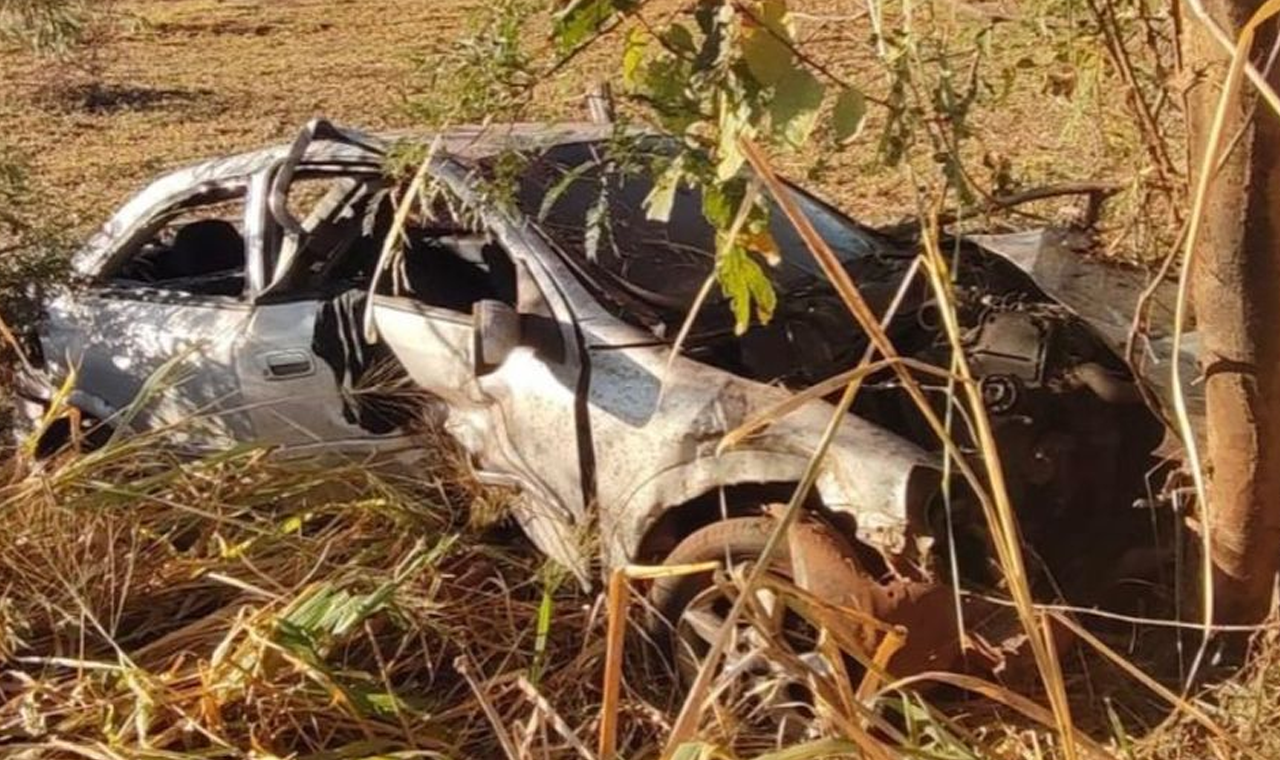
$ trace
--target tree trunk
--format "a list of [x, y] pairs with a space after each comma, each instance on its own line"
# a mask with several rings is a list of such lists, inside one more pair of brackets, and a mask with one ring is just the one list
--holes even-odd
[[[1198, 246], [1198, 266], [1192, 274], [1192, 290], [1201, 340], [1201, 362], [1206, 394], [1207, 471], [1215, 590], [1215, 618], [1220, 622], [1256, 622], [1268, 613], [1280, 559], [1280, 118], [1255, 96], [1252, 84], [1244, 84], [1239, 102], [1231, 107], [1221, 145], [1239, 136], [1212, 183]], [[1191, 155], [1195, 164], [1200, 161], [1229, 60], [1198, 19], [1188, 15], [1185, 44], [1187, 66], [1199, 76], [1191, 94]], [[1204, 7], [1232, 36], [1261, 3], [1253, 0], [1204, 0]], [[1255, 62], [1270, 49], [1271, 35], [1260, 35]], [[1280, 78], [1273, 73], [1268, 80], [1280, 91]]]

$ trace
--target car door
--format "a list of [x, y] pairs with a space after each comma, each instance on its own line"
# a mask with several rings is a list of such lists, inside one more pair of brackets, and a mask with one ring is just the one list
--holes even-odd
[[[513, 507], [523, 527], [537, 546], [586, 581], [588, 551], [581, 545], [586, 526], [588, 479], [584, 478], [583, 441], [579, 439], [585, 410], [578, 405], [580, 369], [571, 318], [529, 247], [538, 242], [524, 238], [518, 228], [490, 219], [483, 233], [463, 230], [422, 240], [412, 231], [398, 271], [378, 277], [371, 310], [379, 339], [387, 344], [418, 386], [444, 401], [449, 413], [444, 427], [471, 453], [482, 480], [518, 487], [520, 495]], [[489, 335], [477, 332], [476, 313], [496, 313], [512, 317], [511, 347], [492, 365], [476, 359]], [[384, 285], [384, 279], [400, 285]]]
[[[236, 357], [247, 410], [261, 439], [289, 447], [294, 454], [315, 450], [335, 450], [350, 454], [400, 449], [412, 444], [401, 425], [408, 419], [393, 399], [399, 375], [388, 371], [388, 352], [363, 340], [360, 324], [372, 269], [383, 233], [367, 223], [385, 202], [382, 174], [375, 167], [359, 166], [292, 172], [285, 196], [289, 214], [299, 221], [298, 232], [290, 240], [279, 234], [267, 234], [267, 246], [284, 249], [266, 257], [271, 264], [264, 273], [265, 285], [255, 299], [255, 308]], [[272, 230], [271, 218], [264, 225]]]
[[77, 405], [96, 417], [111, 418], [110, 425], [139, 429], [171, 426], [177, 436], [194, 444], [217, 446], [252, 436], [252, 422], [245, 412], [235, 365], [236, 346], [253, 312], [248, 296], [247, 274], [254, 251], [245, 243], [252, 202], [249, 177], [206, 183], [158, 203], [135, 233], [117, 242], [86, 288], [64, 294], [47, 305], [44, 340], [47, 358], [57, 373], [76, 376]]

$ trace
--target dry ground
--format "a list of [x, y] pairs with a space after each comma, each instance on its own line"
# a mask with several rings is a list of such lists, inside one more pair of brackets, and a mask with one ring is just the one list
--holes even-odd
[[[0, 136], [27, 155], [46, 191], [69, 195], [77, 232], [93, 226], [150, 177], [164, 169], [200, 158], [289, 139], [303, 122], [316, 115], [371, 129], [412, 126], [404, 105], [415, 68], [449, 50], [489, 4], [475, 0], [373, 0], [329, 2], [314, 0], [131, 0], [122, 4], [128, 19], [101, 48], [103, 91], [88, 98], [57, 68], [16, 50], [0, 50]], [[1002, 24], [983, 66], [992, 73], [970, 127], [977, 135], [966, 150], [970, 170], [980, 185], [992, 184], [991, 166], [1006, 160], [1018, 182], [1029, 185], [1075, 180], [1133, 183], [1144, 165], [1140, 144], [1124, 112], [1125, 104], [1097, 57], [1065, 62], [1032, 31], [1035, 15], [1029, 4], [1024, 23]], [[886, 224], [916, 213], [914, 189], [903, 170], [886, 170], [875, 160], [883, 112], [873, 108], [862, 137], [844, 151], [821, 146], [788, 163], [791, 169], [859, 218]], [[845, 0], [807, 0], [799, 28], [807, 50], [837, 75], [881, 96], [889, 83], [874, 59], [865, 7]], [[582, 116], [581, 92], [615, 67], [621, 40], [614, 37], [539, 88], [529, 116], [549, 119]], [[1123, 243], [1135, 258], [1148, 258], [1145, 239]], [[963, 53], [975, 47], [975, 41], [959, 33], [952, 48]], [[941, 19], [971, 33], [975, 28], [962, 12], [959, 19]], [[544, 29], [529, 29], [534, 48], [545, 48]], [[1140, 201], [1137, 195], [1114, 202], [1117, 208]]]
[[48, 64], [13, 50], [0, 54], [0, 133], [27, 155], [40, 182], [51, 191], [74, 196], [79, 225], [94, 224], [158, 171], [194, 160], [289, 139], [306, 120], [317, 115], [374, 129], [407, 125], [400, 105], [405, 78], [414, 66], [414, 57], [438, 51], [463, 30], [468, 14], [483, 3], [470, 1], [362, 0], [358, 2], [168, 0], [125, 4], [132, 18], [103, 51], [106, 102], [87, 104], [58, 92], [58, 73]]

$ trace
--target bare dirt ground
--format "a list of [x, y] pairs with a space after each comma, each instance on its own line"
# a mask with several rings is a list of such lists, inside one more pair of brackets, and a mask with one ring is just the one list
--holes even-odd
[[50, 191], [75, 195], [78, 225], [94, 224], [156, 172], [197, 159], [287, 139], [306, 120], [317, 115], [374, 129], [406, 126], [400, 92], [417, 56], [430, 55], [462, 31], [468, 14], [481, 4], [467, 0], [424, 3], [411, 0], [375, 0], [356, 2], [175, 0], [131, 3], [124, 8], [132, 17], [103, 51], [105, 92], [91, 103], [57, 91], [57, 74], [50, 66], [14, 49], [0, 54], [0, 133], [27, 156], [40, 183]]

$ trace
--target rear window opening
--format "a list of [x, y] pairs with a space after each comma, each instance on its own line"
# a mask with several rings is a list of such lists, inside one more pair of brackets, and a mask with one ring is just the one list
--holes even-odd
[[244, 197], [242, 191], [230, 198], [196, 199], [153, 223], [150, 229], [132, 249], [126, 260], [109, 280], [113, 284], [124, 286], [142, 286], [185, 294], [242, 297], [245, 290], [246, 251], [244, 229]]

